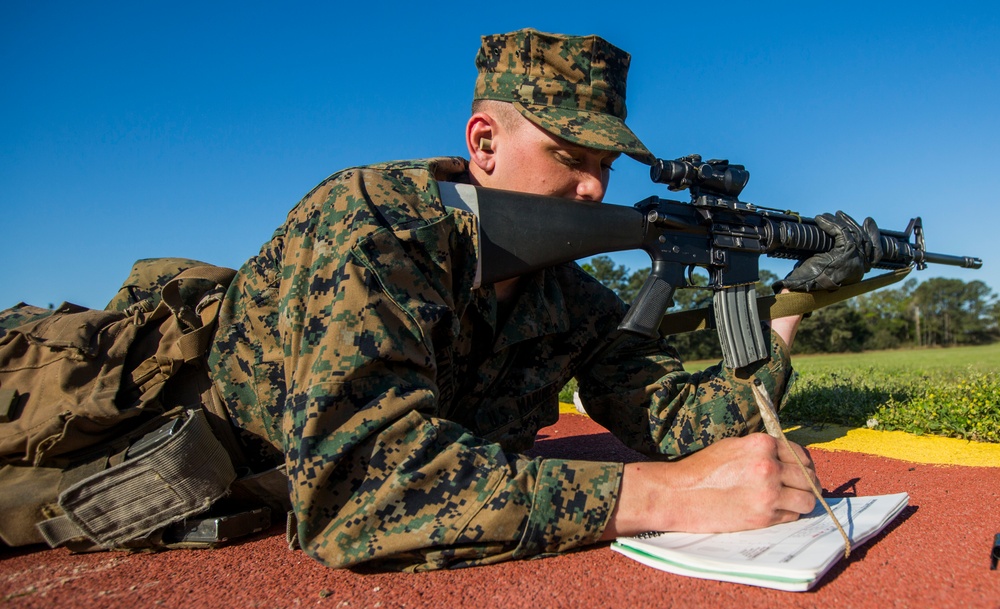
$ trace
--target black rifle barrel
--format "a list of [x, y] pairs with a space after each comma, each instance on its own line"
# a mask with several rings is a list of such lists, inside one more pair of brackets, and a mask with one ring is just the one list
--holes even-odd
[[[802, 218], [795, 221], [773, 221], [771, 232], [775, 239], [774, 243], [769, 245], [769, 249], [774, 248], [768, 255], [780, 258], [803, 259], [814, 253], [829, 251], [834, 247], [834, 240], [811, 219]], [[981, 268], [983, 262], [978, 257], [958, 256], [926, 252], [909, 242], [910, 233], [880, 229], [880, 241], [884, 254], [880, 263], [874, 265], [878, 268], [891, 269], [901, 268], [913, 263], [934, 263], [976, 269]]]
[[982, 267], [982, 261], [980, 258], [923, 252], [922, 257], [922, 262], [941, 264], [973, 269], [978, 269]]

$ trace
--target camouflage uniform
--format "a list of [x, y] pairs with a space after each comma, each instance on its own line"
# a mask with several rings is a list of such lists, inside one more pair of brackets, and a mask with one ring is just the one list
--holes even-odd
[[[501, 306], [491, 285], [475, 289], [478, 223], [471, 213], [442, 206], [437, 181], [468, 182], [467, 162], [455, 157], [350, 168], [332, 176], [306, 195], [259, 253], [241, 268], [224, 301], [209, 365], [256, 467], [286, 463], [301, 548], [325, 564], [340, 567], [371, 561], [384, 568], [419, 570], [480, 564], [566, 550], [598, 541], [615, 506], [623, 464], [525, 457], [538, 431], [558, 418], [558, 391], [575, 375], [588, 413], [632, 447], [650, 455], [679, 456], [719, 439], [760, 429], [760, 421], [747, 382], [717, 367], [696, 375], [684, 372], [673, 350], [661, 341], [629, 340], [605, 350], [607, 339], [624, 314], [624, 303], [573, 263], [521, 277], [517, 300]], [[531, 30], [499, 39], [485, 38], [481, 59], [514, 42], [510, 64], [536, 61], [540, 47], [545, 65], [575, 54], [551, 51], [556, 42]], [[787, 348], [774, 337], [771, 362], [754, 373], [776, 397], [784, 392], [790, 370]], [[640, 158], [650, 153], [618, 132], [620, 147], [608, 133], [623, 129], [624, 101], [599, 142]], [[572, 128], [573, 115], [517, 102], [522, 114], [538, 112], [557, 129]], [[499, 87], [477, 85], [477, 97], [503, 98]], [[624, 92], [623, 56], [610, 80]], [[612, 55], [607, 44], [592, 36], [587, 42]], [[497, 67], [481, 60], [481, 74]]]
[[[302, 548], [326, 564], [339, 567], [378, 558], [385, 566], [416, 569], [477, 564], [564, 550], [597, 541], [615, 504], [622, 464], [528, 458], [516, 452], [530, 447], [539, 428], [557, 421], [559, 389], [575, 374], [588, 412], [630, 446], [648, 454], [682, 455], [724, 436], [741, 435], [760, 427], [748, 386], [717, 367], [699, 375], [684, 372], [673, 351], [662, 342], [628, 342], [582, 368], [600, 349], [625, 312], [622, 301], [575, 265], [564, 265], [523, 278], [522, 294], [507, 312], [499, 307], [492, 287], [474, 290], [477, 226], [471, 213], [442, 207], [435, 180], [463, 180], [466, 165], [461, 159], [447, 158], [351, 169], [332, 175], [296, 206], [269, 243], [241, 269], [227, 295], [210, 363], [234, 419], [263, 465], [285, 457]], [[775, 395], [783, 393], [789, 369], [787, 349], [775, 338], [772, 363], [756, 372]]]

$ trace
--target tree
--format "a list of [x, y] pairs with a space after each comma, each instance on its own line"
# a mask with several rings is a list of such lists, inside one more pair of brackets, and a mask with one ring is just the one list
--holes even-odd
[[[621, 297], [623, 290], [628, 287], [628, 269], [623, 265], [616, 266], [611, 258], [605, 255], [593, 257], [589, 262], [582, 265], [582, 269]], [[623, 298], [626, 302], [630, 302], [630, 300]]]
[[841, 302], [815, 311], [801, 322], [795, 342], [795, 351], [801, 353], [859, 352], [863, 349], [867, 339], [872, 335], [862, 315], [856, 308], [845, 302]]
[[[800, 326], [795, 348], [796, 352], [850, 352], [868, 349], [893, 349], [912, 345], [945, 346], [991, 342], [1000, 336], [1000, 301], [982, 281], [965, 282], [955, 279], [932, 278], [920, 284], [912, 277], [898, 288], [881, 290], [860, 296], [851, 301], [818, 310]], [[609, 256], [596, 256], [582, 267], [629, 304], [634, 300], [650, 272], [648, 267], [631, 273], [624, 265], [615, 265]], [[714, 329], [670, 336], [670, 340], [686, 359], [707, 359], [720, 357], [721, 351]], [[675, 290], [673, 312], [711, 306], [714, 292], [707, 288], [709, 278], [699, 269], [689, 275], [689, 285]], [[758, 296], [772, 295], [771, 285], [779, 278], [772, 272], [762, 268], [756, 288]]]
[[759, 269], [759, 278], [755, 286], [758, 296], [769, 296], [774, 294], [772, 287], [774, 283], [779, 280], [779, 276], [772, 272], [766, 269]]
[[858, 310], [871, 333], [864, 345], [864, 349], [892, 349], [915, 343], [916, 333], [910, 320], [915, 318], [912, 303], [912, 295], [918, 280], [910, 278], [897, 289], [883, 289], [859, 296], [853, 301], [852, 306]]
[[920, 344], [949, 346], [963, 344], [981, 344], [996, 339], [995, 297], [987, 285], [978, 280], [967, 283], [957, 279], [931, 278], [920, 284], [913, 292], [914, 306], [918, 309], [921, 322]]

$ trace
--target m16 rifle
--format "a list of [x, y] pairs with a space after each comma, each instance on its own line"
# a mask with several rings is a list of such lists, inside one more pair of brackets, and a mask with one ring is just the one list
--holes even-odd
[[[710, 279], [706, 287], [713, 290], [713, 311], [726, 367], [740, 368], [769, 357], [760, 320], [754, 284], [758, 281], [760, 256], [802, 260], [833, 248], [834, 240], [812, 219], [738, 200], [751, 175], [744, 167], [721, 160], [703, 161], [698, 154], [671, 160], [657, 160], [651, 167], [651, 179], [673, 191], [689, 190], [689, 203], [650, 196], [631, 207], [562, 199], [448, 183], [438, 183], [446, 206], [466, 209], [478, 216], [480, 231], [479, 283], [490, 284], [555, 265], [603, 253], [642, 248], [651, 258], [652, 270], [621, 323], [619, 330], [651, 338], [658, 336], [660, 324], [677, 288], [690, 287], [689, 274], [696, 267], [705, 268]], [[921, 218], [916, 217], [901, 231], [879, 229], [883, 256], [874, 267], [885, 269], [925, 268], [928, 263], [980, 268], [983, 262], [978, 258], [926, 252]]]

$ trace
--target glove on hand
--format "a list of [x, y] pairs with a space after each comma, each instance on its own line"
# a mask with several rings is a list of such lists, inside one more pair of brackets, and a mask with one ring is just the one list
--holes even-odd
[[835, 215], [823, 214], [815, 218], [816, 224], [834, 239], [834, 247], [830, 251], [816, 254], [798, 264], [786, 278], [774, 284], [773, 288], [776, 293], [785, 288], [794, 291], [810, 292], [820, 289], [831, 290], [860, 281], [863, 277], [883, 256], [878, 227], [872, 218], [866, 218], [862, 227], [841, 210]]

